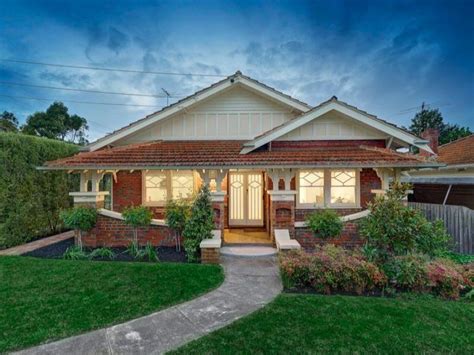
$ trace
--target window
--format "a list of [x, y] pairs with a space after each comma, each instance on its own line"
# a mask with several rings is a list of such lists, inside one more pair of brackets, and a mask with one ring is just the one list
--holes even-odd
[[324, 205], [324, 171], [322, 170], [314, 171], [299, 171], [299, 203], [303, 204]]
[[332, 170], [331, 173], [331, 204], [356, 204], [356, 170]]
[[163, 205], [170, 199], [176, 200], [190, 198], [194, 191], [194, 175], [192, 171], [150, 171], [144, 174], [144, 202], [148, 205]]
[[318, 170], [303, 170], [299, 171], [297, 180], [298, 184], [298, 206], [305, 208], [324, 207], [322, 206], [335, 207], [354, 207], [358, 206], [359, 200], [358, 196], [359, 190], [358, 184], [359, 174], [357, 170], [353, 169], [341, 169], [337, 170], [323, 169]]

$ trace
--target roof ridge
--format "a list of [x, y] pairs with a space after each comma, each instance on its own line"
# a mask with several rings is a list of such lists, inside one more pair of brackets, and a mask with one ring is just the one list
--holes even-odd
[[411, 153], [404, 153], [398, 152], [389, 148], [384, 148], [372, 146], [364, 145], [360, 145], [359, 147], [366, 150], [377, 151], [391, 154], [406, 158], [407, 157], [415, 159], [420, 161], [423, 162], [429, 161], [429, 160], [422, 156], [413, 154]]

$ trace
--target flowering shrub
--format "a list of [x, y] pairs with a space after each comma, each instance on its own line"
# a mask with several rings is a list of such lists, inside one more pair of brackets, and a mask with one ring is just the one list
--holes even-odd
[[389, 284], [400, 290], [422, 292], [427, 290], [429, 282], [426, 265], [427, 259], [422, 255], [412, 254], [410, 255], [394, 257], [383, 265], [383, 269], [389, 280]]
[[280, 258], [280, 267], [285, 286], [290, 287], [310, 287], [319, 292], [330, 294], [336, 292], [363, 294], [383, 287], [386, 282], [386, 277], [375, 264], [365, 260], [362, 255], [356, 252], [351, 252], [339, 247], [332, 245], [326, 245], [313, 254], [309, 254], [304, 252], [296, 252], [284, 254]]
[[438, 259], [431, 262], [427, 265], [427, 273], [429, 280], [430, 286], [435, 294], [439, 295], [444, 298], [451, 299], [458, 299], [460, 295], [460, 291], [463, 290], [471, 284], [463, 275], [463, 268], [453, 263], [452, 261], [444, 259]]

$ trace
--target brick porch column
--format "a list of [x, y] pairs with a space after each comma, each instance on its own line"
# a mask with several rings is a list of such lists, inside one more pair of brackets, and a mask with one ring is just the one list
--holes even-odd
[[270, 223], [271, 229], [270, 229], [272, 241], [274, 242], [274, 229], [289, 229], [290, 236], [294, 237], [295, 227], [295, 201], [296, 191], [292, 190], [271, 190], [267, 192], [270, 196]]
[[215, 229], [220, 230], [223, 236], [224, 231], [225, 219], [224, 221], [225, 215], [225, 208], [224, 206], [225, 192], [213, 192], [212, 194], [211, 192], [212, 209], [213, 209]]

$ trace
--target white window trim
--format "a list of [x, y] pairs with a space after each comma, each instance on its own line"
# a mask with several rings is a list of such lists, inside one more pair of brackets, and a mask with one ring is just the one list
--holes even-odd
[[[166, 206], [167, 202], [171, 200], [172, 192], [172, 174], [177, 172], [172, 170], [152, 170], [148, 171], [142, 171], [142, 205], [152, 207], [162, 207]], [[146, 200], [146, 177], [147, 173], [151, 173], [164, 174], [166, 175], [167, 183], [167, 188], [166, 186], [167, 194], [167, 200], [162, 202], [154, 201], [150, 202]], [[198, 179], [195, 171], [191, 170], [185, 170], [187, 171], [191, 171], [193, 175], [193, 193], [197, 192]]]
[[[313, 169], [304, 169], [298, 170], [295, 178], [297, 194], [296, 199], [296, 208], [301, 209], [315, 209], [330, 208], [335, 209], [356, 208], [360, 208], [360, 169], [344, 169], [346, 168], [328, 169], [315, 168]], [[356, 174], [355, 175], [356, 180], [355, 193], [355, 204], [331, 204], [331, 170], [355, 170]], [[309, 171], [312, 170], [324, 170], [324, 204], [302, 203], [299, 202], [299, 193], [300, 189], [299, 178], [300, 171]]]

